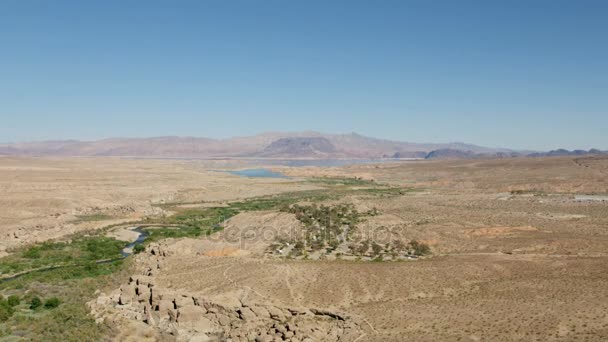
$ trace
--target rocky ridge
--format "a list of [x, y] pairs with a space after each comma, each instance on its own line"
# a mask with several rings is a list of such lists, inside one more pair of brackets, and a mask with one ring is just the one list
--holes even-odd
[[172, 254], [164, 249], [162, 243], [153, 243], [147, 247], [145, 252], [137, 256], [137, 264], [141, 266], [139, 274], [130, 277], [127, 282], [109, 294], [100, 293], [97, 299], [88, 303], [92, 314], [98, 322], [108, 320], [119, 325], [121, 321], [139, 321], [151, 326], [162, 334], [172, 336], [179, 341], [353, 341], [365, 335], [357, 320], [347, 315], [319, 308], [291, 307], [284, 307], [266, 303], [251, 303], [240, 300], [235, 304], [220, 303], [204, 296], [156, 286], [154, 275], [162, 271], [164, 259]]

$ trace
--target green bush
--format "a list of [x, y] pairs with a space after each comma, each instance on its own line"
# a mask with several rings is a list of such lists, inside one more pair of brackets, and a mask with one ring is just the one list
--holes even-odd
[[44, 304], [45, 309], [53, 309], [59, 306], [60, 304], [60, 300], [56, 297], [52, 297], [48, 299], [47, 299]]
[[14, 313], [14, 309], [10, 306], [6, 300], [0, 300], [0, 322], [4, 322], [8, 320], [13, 314]]
[[142, 244], [136, 244], [133, 248], [133, 252], [136, 254], [143, 252], [145, 249], [144, 245]]
[[7, 301], [8, 305], [12, 307], [16, 306], [20, 304], [20, 298], [16, 295], [12, 295], [8, 297]]
[[42, 302], [40, 298], [36, 296], [37, 297], [33, 297], [30, 302], [30, 309], [35, 310], [39, 308], [42, 304]]

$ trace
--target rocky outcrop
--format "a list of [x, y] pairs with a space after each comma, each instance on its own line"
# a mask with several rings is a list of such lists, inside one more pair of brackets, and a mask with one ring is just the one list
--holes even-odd
[[299, 307], [283, 307], [266, 303], [245, 303], [239, 300], [233, 305], [215, 302], [204, 296], [172, 289], [161, 288], [155, 285], [154, 274], [162, 270], [162, 259], [169, 254], [160, 244], [151, 244], [146, 250], [146, 262], [140, 274], [133, 276], [124, 284], [108, 295], [100, 293], [97, 299], [88, 303], [92, 314], [98, 322], [110, 320], [116, 322], [122, 320], [143, 322], [158, 330], [160, 334], [168, 334], [174, 336], [177, 341], [353, 341], [363, 334], [359, 323], [347, 315], [324, 309]]

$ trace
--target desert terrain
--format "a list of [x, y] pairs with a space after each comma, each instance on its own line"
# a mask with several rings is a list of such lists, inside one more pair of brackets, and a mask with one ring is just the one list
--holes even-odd
[[[32, 250], [45, 241], [77, 243], [81, 237], [132, 240], [134, 236], [123, 231], [136, 226], [148, 226], [150, 234], [141, 251], [90, 276], [48, 272], [43, 278], [35, 273], [0, 284], [0, 292], [6, 297], [12, 294], [26, 298], [29, 293], [58, 296], [64, 303], [54, 310], [73, 310], [88, 316], [81, 324], [95, 340], [244, 341], [602, 341], [608, 339], [608, 203], [608, 157], [571, 157], [417, 161], [335, 167], [271, 168], [290, 178], [247, 178], [216, 171], [243, 165], [218, 161], [125, 159], [105, 157], [75, 158], [0, 158], [0, 244], [0, 265], [7, 264], [3, 276], [30, 268]], [[21, 305], [0, 327], [0, 338], [37, 340], [44, 332], [61, 334], [50, 325], [71, 313], [38, 312]], [[25, 327], [24, 321], [48, 327], [43, 330]], [[66, 335], [65, 340], [77, 340], [83, 336]], [[77, 296], [69, 288], [82, 288]], [[320, 232], [335, 231], [328, 238]]]

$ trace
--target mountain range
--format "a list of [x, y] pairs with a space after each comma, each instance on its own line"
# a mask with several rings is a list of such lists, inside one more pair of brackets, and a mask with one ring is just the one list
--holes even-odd
[[[114, 138], [91, 141], [67, 140], [0, 144], [0, 155], [55, 156], [102, 156], [176, 158], [295, 158], [326, 159], [349, 158], [418, 158], [435, 159], [458, 158], [474, 158], [482, 156], [498, 156], [502, 157], [531, 154], [530, 152], [518, 151], [502, 148], [492, 148], [462, 143], [412, 143], [367, 137], [356, 133], [346, 134], [326, 134], [315, 132], [270, 132], [252, 136], [236, 137], [225, 139], [216, 139], [197, 137], [185, 137], [171, 136], [144, 138]], [[557, 150], [549, 152], [534, 152], [531, 156], [555, 155], [591, 153], [603, 153], [597, 150], [585, 151], [575, 151]]]

